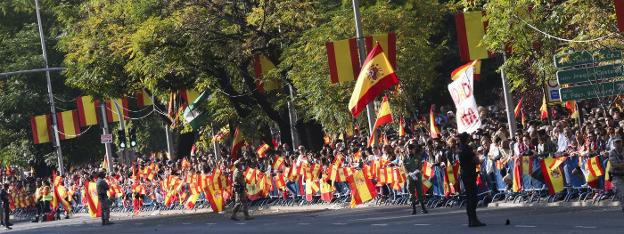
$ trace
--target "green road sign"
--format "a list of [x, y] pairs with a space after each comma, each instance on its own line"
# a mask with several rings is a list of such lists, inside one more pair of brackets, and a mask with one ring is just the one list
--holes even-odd
[[624, 80], [611, 82], [592, 85], [579, 86], [566, 88], [561, 88], [560, 91], [561, 101], [575, 100], [582, 100], [594, 98], [598, 98], [612, 96], [622, 94], [624, 93]]
[[613, 65], [608, 65], [593, 67], [571, 70], [559, 71], [558, 70], [556, 74], [559, 84], [569, 84], [594, 81], [618, 77], [623, 75], [623, 64], [611, 64]]
[[622, 51], [613, 49], [600, 49], [602, 50], [589, 51], [575, 52], [568, 54], [554, 55], [554, 61], [556, 68], [570, 67], [585, 64], [614, 60], [622, 59]]

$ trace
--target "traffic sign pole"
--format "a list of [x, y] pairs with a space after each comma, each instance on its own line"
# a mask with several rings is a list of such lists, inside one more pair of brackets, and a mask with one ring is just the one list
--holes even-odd
[[[100, 105], [102, 121], [103, 131], [103, 135], [109, 135], [108, 128], [108, 121], [106, 115], [106, 111], [105, 102], [102, 102]], [[112, 158], [112, 147], [110, 141], [109, 143], [105, 143], [106, 156], [105, 156], [107, 161], [108, 166], [107, 170], [108, 172], [112, 172], [113, 167]]]

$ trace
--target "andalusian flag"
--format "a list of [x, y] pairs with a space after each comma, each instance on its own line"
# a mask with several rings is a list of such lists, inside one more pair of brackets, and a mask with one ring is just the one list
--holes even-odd
[[429, 116], [430, 134], [433, 139], [436, 139], [440, 137], [440, 131], [435, 122], [435, 116], [434, 111], [435, 105], [431, 105], [430, 107]]
[[485, 59], [493, 56], [487, 50], [486, 46], [479, 44], [485, 35], [487, 23], [483, 19], [484, 12], [480, 11], [473, 11], [471, 12], [466, 12], [455, 15], [457, 38], [459, 45], [460, 55], [461, 61], [465, 62], [480, 59]]
[[84, 127], [88, 126], [97, 125], [99, 120], [98, 110], [99, 106], [99, 102], [90, 96], [82, 96], [77, 98], [76, 102], [81, 126]]
[[75, 138], [80, 135], [80, 126], [79, 122], [78, 111], [74, 110], [69, 110], [71, 111], [66, 111], [57, 113], [57, 119], [59, 135], [60, 140], [63, 140]]
[[353, 116], [357, 117], [361, 111], [365, 109], [367, 104], [372, 101], [384, 91], [399, 83], [399, 81], [389, 61], [383, 52], [380, 45], [378, 43], [369, 54], [364, 63], [359, 75], [352, 95], [349, 104], [349, 108]]
[[184, 111], [184, 118], [185, 122], [191, 126], [193, 130], [197, 130], [208, 120], [208, 116], [204, 110], [202, 104], [209, 96], [208, 92], [204, 91], [195, 99], [193, 101], [190, 105], [188, 105]]
[[523, 98], [521, 98], [518, 103], [514, 109], [514, 117], [517, 119], [522, 114], [521, 111], [522, 113], [522, 108]]
[[549, 195], [553, 195], [560, 192], [564, 190], [563, 174], [558, 166], [553, 168], [553, 165], [557, 163], [557, 160], [553, 158], [546, 158], [540, 161], [540, 165], [545, 184], [547, 185]]
[[271, 147], [267, 144], [265, 143], [261, 145], [256, 149], [256, 153], [258, 157], [259, 158], [263, 158], [265, 157], [267, 153], [270, 148]]
[[264, 76], [268, 72], [276, 68], [274, 64], [264, 55], [256, 55], [254, 58], [254, 69], [257, 89], [261, 92], [268, 92], [280, 88], [280, 82], [277, 80], [267, 80]]
[[51, 119], [50, 115], [38, 115], [40, 116], [35, 116], [31, 117], [31, 124], [33, 139], [34, 144], [39, 144], [51, 142], [52, 136], [50, 129], [51, 123]]
[[231, 154], [232, 161], [235, 161], [237, 158], [238, 160], [238, 152], [239, 150], [242, 146], [244, 142], [244, 138], [239, 128], [237, 127], [235, 130], [233, 137], [232, 143]]
[[373, 130], [369, 140], [369, 146], [373, 140], [375, 136], [375, 132], [377, 128], [385, 124], [390, 123], [393, 121], [391, 108], [390, 107], [389, 102], [387, 97], [384, 97], [384, 98], [380, 106]]
[[375, 188], [371, 181], [369, 180], [367, 175], [361, 170], [355, 170], [352, 175], [347, 178], [350, 188], [352, 197], [351, 204], [351, 208], [357, 205], [362, 204], [375, 198], [377, 195]]
[[475, 60], [465, 64], [454, 70], [451, 74], [451, 78], [452, 80], [456, 80], [462, 76], [468, 68], [473, 67], [474, 67], [473, 74], [473, 79], [478, 81], [479, 79], [480, 81], [481, 61], [479, 60]]
[[543, 97], [542, 104], [540, 108], [540, 120], [547, 120], [548, 118], [548, 108], [545, 94]]

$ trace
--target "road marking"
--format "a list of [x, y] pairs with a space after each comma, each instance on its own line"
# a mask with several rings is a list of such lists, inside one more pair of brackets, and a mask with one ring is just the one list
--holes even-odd
[[208, 225], [216, 225], [218, 223], [205, 223]]
[[515, 227], [520, 228], [536, 228], [536, 226], [528, 225], [515, 225]]
[[135, 223], [135, 225], [142, 225], [144, 224], [140, 222], [136, 222], [138, 223]]
[[414, 217], [411, 215], [404, 215], [406, 216], [402, 216], [384, 217], [378, 217], [370, 218], [356, 219], [353, 221], [378, 221], [392, 219], [396, 219], [403, 218]]
[[238, 225], [245, 225], [247, 223], [243, 222], [239, 222], [241, 223], [235, 223]]
[[414, 224], [414, 226], [429, 226], [432, 224]]
[[386, 226], [389, 224], [371, 224], [371, 226]]
[[299, 225], [310, 225], [310, 223], [296, 223]]
[[334, 225], [346, 225], [346, 223], [331, 223]]
[[598, 227], [594, 226], [575, 226], [575, 228], [590, 229], [595, 229]]
[[190, 225], [192, 223], [185, 222], [181, 224], [185, 225]]

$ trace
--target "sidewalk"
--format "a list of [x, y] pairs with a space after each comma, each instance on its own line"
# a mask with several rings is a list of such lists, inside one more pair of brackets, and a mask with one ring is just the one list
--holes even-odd
[[562, 202], [540, 203], [524, 203], [502, 202], [495, 202], [488, 204], [488, 207], [511, 208], [516, 207], [620, 207], [620, 202], [605, 201], [595, 202], [589, 202]]

